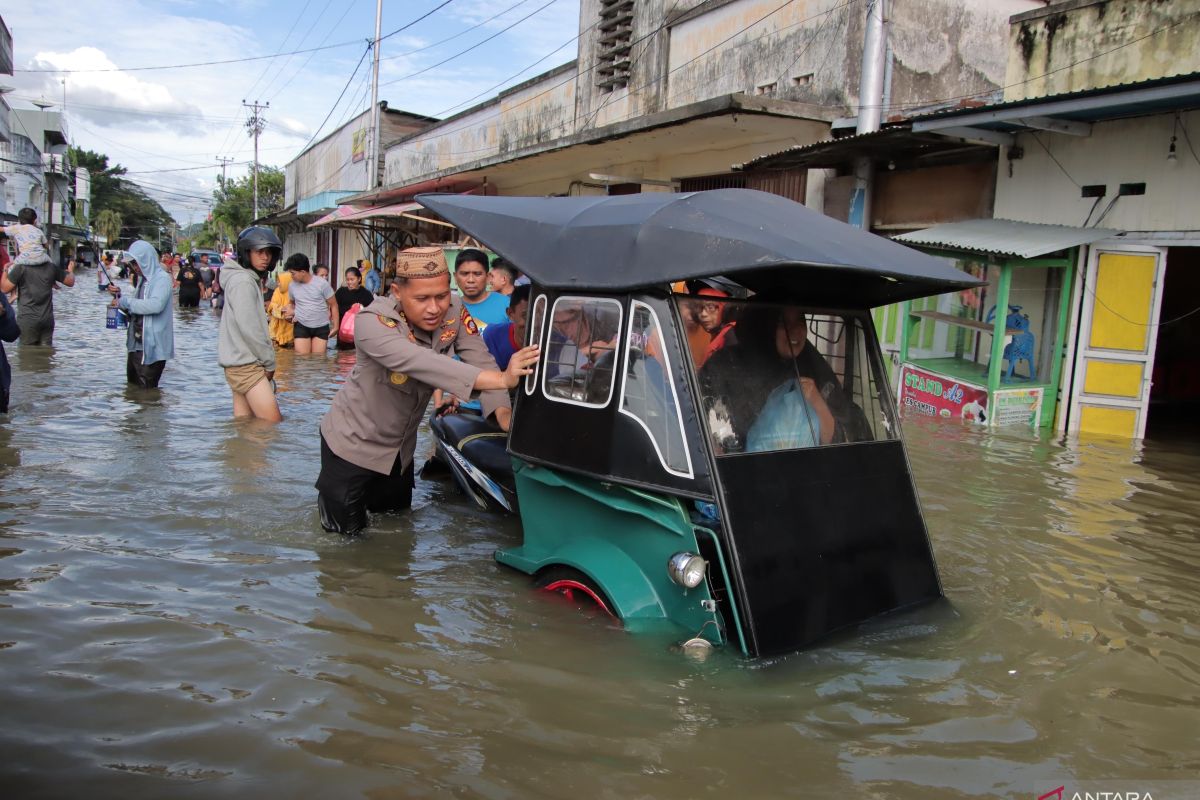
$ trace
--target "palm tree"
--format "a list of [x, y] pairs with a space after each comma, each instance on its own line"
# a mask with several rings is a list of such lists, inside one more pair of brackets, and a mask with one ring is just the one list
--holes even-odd
[[99, 212], [94, 223], [95, 228], [106, 240], [108, 248], [115, 249], [121, 234], [123, 223], [121, 214], [111, 209], [106, 209]]

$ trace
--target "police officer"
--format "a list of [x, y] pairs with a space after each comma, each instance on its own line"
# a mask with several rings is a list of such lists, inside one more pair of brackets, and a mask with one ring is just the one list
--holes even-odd
[[483, 413], [507, 431], [512, 420], [508, 389], [515, 387], [538, 359], [538, 347], [526, 347], [513, 355], [506, 370], [498, 370], [473, 319], [451, 293], [448, 265], [439, 246], [403, 250], [397, 257], [396, 275], [387, 295], [377, 298], [359, 313], [355, 320], [356, 366], [321, 422], [321, 471], [316, 484], [321, 521], [325, 530], [355, 535], [367, 525], [367, 511], [398, 511], [411, 506], [416, 433], [435, 387], [462, 397], [480, 397]]

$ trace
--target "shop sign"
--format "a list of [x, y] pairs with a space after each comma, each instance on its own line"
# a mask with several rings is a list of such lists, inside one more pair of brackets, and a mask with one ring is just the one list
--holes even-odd
[[979, 423], [987, 423], [988, 394], [985, 388], [934, 373], [906, 363], [902, 367], [900, 375], [900, 404], [905, 414], [912, 413], [949, 419], [958, 419]]
[[1023, 425], [1036, 428], [1040, 423], [1040, 417], [1044, 392], [1043, 388], [997, 390], [993, 396], [991, 424], [996, 426], [1015, 425]]

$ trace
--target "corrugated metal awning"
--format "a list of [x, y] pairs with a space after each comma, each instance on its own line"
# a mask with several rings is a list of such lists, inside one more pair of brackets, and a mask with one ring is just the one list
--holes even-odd
[[847, 136], [794, 147], [779, 152], [758, 157], [735, 168], [746, 171], [806, 168], [829, 168], [847, 164], [858, 158], [866, 157], [877, 163], [921, 161], [926, 166], [942, 156], [960, 161], [975, 156], [995, 161], [996, 147], [967, 143], [932, 133], [914, 133], [905, 126], [891, 126], [872, 132]]
[[1117, 236], [1124, 232], [1118, 230], [1042, 224], [1000, 219], [978, 219], [944, 224], [894, 237], [895, 240], [910, 245], [1025, 258], [1034, 258]]

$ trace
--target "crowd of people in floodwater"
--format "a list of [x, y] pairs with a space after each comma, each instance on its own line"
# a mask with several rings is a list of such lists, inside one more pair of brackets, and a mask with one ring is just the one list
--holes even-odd
[[[216, 359], [231, 390], [233, 415], [278, 423], [282, 418], [275, 394], [276, 352], [290, 347], [299, 355], [324, 355], [329, 347], [356, 349], [355, 366], [320, 423], [321, 468], [316, 484], [321, 522], [327, 530], [353, 534], [367, 526], [369, 512], [405, 509], [411, 504], [417, 431], [432, 399], [435, 411], [472, 412], [506, 433], [511, 427], [513, 390], [539, 359], [539, 345], [525, 346], [530, 282], [508, 263], [471, 247], [457, 252], [452, 271], [441, 246], [407, 248], [394, 254], [383, 277], [365, 260], [346, 270], [335, 291], [327, 268], [296, 252], [283, 259], [283, 244], [272, 230], [254, 225], [240, 233], [232, 257], [201, 255], [189, 260], [140, 240], [99, 264], [98, 287], [110, 295], [110, 327], [126, 327], [127, 381], [144, 389], [155, 389], [174, 354], [173, 309], [208, 302], [221, 311]], [[813, 446], [860, 436], [861, 414], [850, 414], [827, 364], [808, 346], [805, 315], [794, 310], [745, 315], [736, 334], [748, 346], [729, 348], [733, 329], [724, 288], [699, 285], [682, 304], [693, 362], [700, 371], [703, 393], [721, 401], [730, 431], [720, 447], [754, 450]], [[0, 281], [0, 339], [36, 348], [53, 343], [53, 287], [75, 284], [74, 264], [54, 265], [32, 209], [22, 210], [18, 223], [2, 230], [18, 251]], [[586, 374], [612, 373], [617, 331], [607, 331], [570, 303], [555, 308], [546, 369], [582, 370]], [[749, 357], [757, 353], [767, 361], [753, 372], [779, 378], [764, 406], [760, 392], [742, 392]], [[6, 413], [11, 375], [0, 345], [0, 388]], [[654, 358], [654, 348], [647, 342], [646, 357]], [[117, 282], [128, 275], [129, 291]], [[574, 392], [573, 384], [554, 389]], [[17, 297], [15, 312], [7, 294]]]
[[[458, 252], [453, 269], [458, 292], [452, 292], [449, 267], [441, 247], [410, 248], [396, 253], [385, 278], [366, 260], [344, 271], [341, 287], [333, 289], [328, 268], [297, 252], [284, 259], [282, 241], [268, 228], [253, 226], [240, 233], [234, 252], [226, 256], [160, 254], [151, 243], [139, 239], [117, 253], [106, 253], [97, 268], [97, 287], [110, 295], [110, 327], [126, 327], [127, 380], [138, 387], [155, 389], [174, 354], [173, 308], [195, 307], [206, 300], [221, 313], [216, 358], [230, 387], [234, 415], [276, 422], [282, 419], [275, 393], [276, 352], [287, 347], [299, 354], [324, 354], [328, 348], [357, 348], [356, 365], [321, 424], [321, 472], [316, 484], [322, 523], [327, 530], [354, 534], [367, 525], [367, 511], [402, 509], [411, 505], [416, 430], [437, 388], [436, 405], [475, 410], [504, 431], [511, 423], [510, 391], [537, 359], [537, 347], [521, 347], [529, 295], [528, 280], [510, 265], [471, 247]], [[53, 296], [55, 287], [75, 285], [75, 263], [55, 264], [33, 209], [22, 209], [16, 224], [4, 226], [0, 252], [0, 339], [26, 348], [53, 345]], [[0, 413], [7, 413], [12, 374], [0, 344]], [[16, 253], [8, 264], [9, 243]]]

